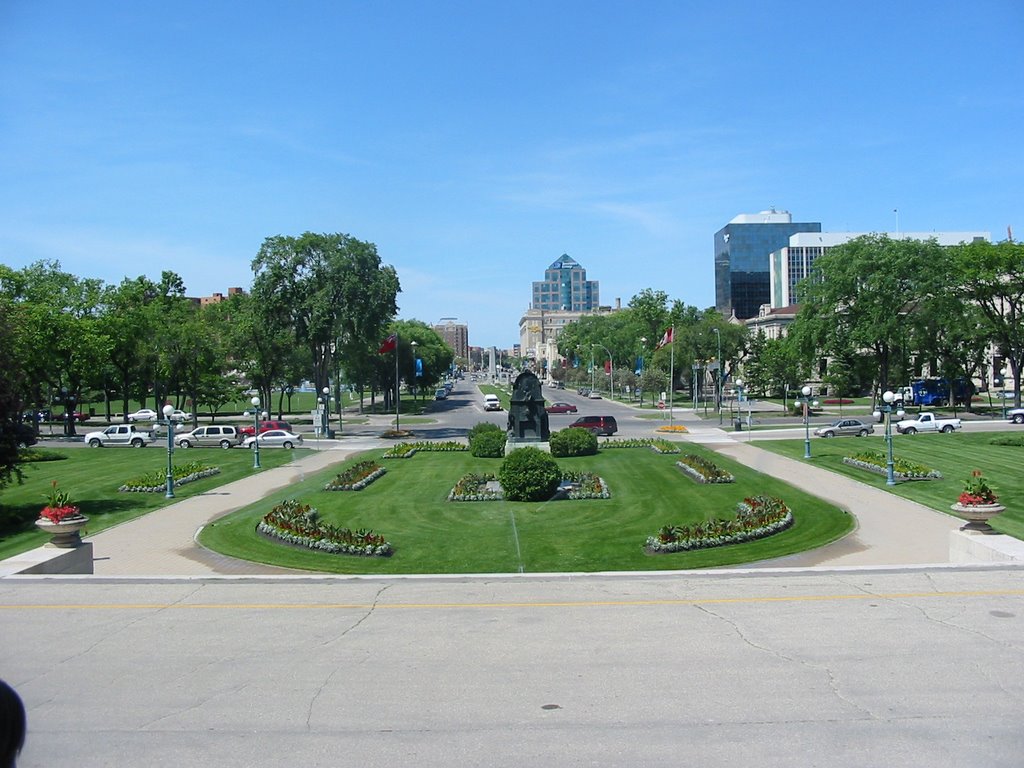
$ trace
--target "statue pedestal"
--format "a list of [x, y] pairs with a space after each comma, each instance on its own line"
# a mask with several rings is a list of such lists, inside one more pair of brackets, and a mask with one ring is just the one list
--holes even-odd
[[550, 453], [550, 443], [547, 441], [512, 439], [510, 438], [506, 443], [504, 453], [505, 457], [518, 448], [533, 447], [545, 452]]

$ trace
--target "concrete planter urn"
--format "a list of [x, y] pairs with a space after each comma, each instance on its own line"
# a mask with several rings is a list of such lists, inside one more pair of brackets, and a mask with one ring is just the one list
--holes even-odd
[[74, 548], [81, 545], [81, 531], [88, 522], [89, 518], [84, 515], [77, 513], [77, 514], [64, 517], [58, 522], [53, 522], [45, 517], [39, 517], [34, 524], [41, 530], [49, 534], [51, 539], [48, 545], [59, 548]]
[[988, 521], [1005, 511], [1005, 506], [998, 503], [972, 504], [965, 504], [958, 502], [951, 506], [951, 510], [958, 516], [968, 521], [960, 530], [984, 534], [996, 534], [997, 532], [990, 526]]

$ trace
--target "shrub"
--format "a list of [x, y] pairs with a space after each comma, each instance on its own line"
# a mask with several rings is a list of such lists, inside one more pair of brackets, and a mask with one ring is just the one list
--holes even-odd
[[479, 432], [475, 437], [471, 438], [470, 449], [471, 455], [475, 457], [486, 458], [502, 458], [504, 455], [505, 446], [507, 439], [507, 435], [496, 426], [494, 430], [487, 430]]
[[1024, 435], [1010, 435], [1006, 436], [1001, 436], [993, 438], [988, 442], [992, 445], [1016, 447], [1024, 447]]
[[544, 501], [550, 499], [557, 489], [561, 480], [561, 472], [556, 461], [547, 453], [532, 447], [526, 447], [515, 450], [506, 457], [499, 470], [498, 477], [507, 500], [520, 501]]
[[503, 430], [495, 424], [488, 422], [480, 422], [473, 426], [468, 432], [468, 440], [471, 446], [477, 436], [485, 433], [502, 432], [503, 434]]
[[581, 428], [568, 428], [551, 434], [550, 439], [551, 455], [555, 457], [567, 457], [596, 455], [598, 451], [598, 440], [596, 435], [589, 430]]

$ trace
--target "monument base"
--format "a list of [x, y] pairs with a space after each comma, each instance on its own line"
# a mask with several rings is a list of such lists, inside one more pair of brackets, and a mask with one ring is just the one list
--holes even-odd
[[506, 443], [504, 453], [505, 457], [518, 448], [533, 447], [545, 452], [550, 453], [550, 443], [547, 441], [532, 440], [514, 439], [509, 439]]

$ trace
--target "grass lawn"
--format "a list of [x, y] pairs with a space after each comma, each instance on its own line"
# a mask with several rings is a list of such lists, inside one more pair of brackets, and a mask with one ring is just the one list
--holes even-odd
[[[61, 489], [70, 493], [72, 502], [89, 518], [88, 533], [94, 533], [192, 495], [208, 492], [214, 487], [248, 476], [252, 473], [253, 456], [249, 450], [196, 449], [175, 451], [174, 462], [201, 461], [221, 469], [220, 474], [175, 488], [176, 499], [166, 499], [164, 493], [121, 493], [116, 489], [125, 482], [150, 472], [166, 470], [167, 450], [118, 448], [93, 449], [75, 447], [62, 450], [41, 449], [41, 453], [64, 456], [61, 460], [23, 464], [24, 484], [15, 482], [0, 491], [0, 560], [40, 546], [50, 539], [33, 525], [54, 479]], [[291, 460], [293, 452], [277, 449], [260, 451], [262, 470], [277, 467]], [[294, 452], [299, 455], [309, 452], [302, 449]]]
[[[612, 499], [563, 501], [534, 504], [515, 502], [449, 502], [445, 499], [455, 482], [466, 472], [496, 472], [500, 461], [474, 458], [467, 453], [420, 453], [407, 460], [381, 460], [388, 473], [361, 492], [326, 492], [321, 488], [338, 470], [320, 474], [206, 527], [199, 538], [203, 545], [232, 556], [294, 568], [358, 574], [588, 571], [685, 569], [726, 565], [769, 559], [821, 546], [842, 536], [852, 528], [852, 517], [813, 497], [694, 445], [685, 449], [705, 456], [737, 476], [735, 484], [697, 485], [675, 467], [676, 456], [658, 455], [644, 449], [608, 449], [597, 456], [558, 460], [564, 468], [598, 472], [609, 483]], [[663, 525], [693, 522], [710, 517], [731, 516], [736, 503], [755, 493], [781, 496], [794, 512], [797, 521], [789, 530], [763, 540], [695, 552], [652, 556], [644, 554], [643, 543]], [[391, 558], [367, 558], [324, 554], [271, 541], [254, 533], [261, 517], [284, 498], [295, 498], [318, 509], [325, 521], [354, 529], [367, 528], [385, 536], [396, 548]], [[366, 453], [362, 458], [379, 458], [381, 451]]]
[[[996, 436], [1016, 433], [960, 433], [946, 435], [893, 435], [894, 456], [919, 463], [941, 472], [944, 479], [929, 481], [904, 481], [891, 488], [885, 485], [885, 475], [878, 475], [843, 464], [842, 458], [866, 450], [886, 452], [885, 440], [877, 434], [867, 438], [812, 439], [811, 460], [816, 466], [840, 473], [951, 515], [949, 507], [956, 502], [964, 483], [975, 469], [982, 470], [1007, 510], [991, 522], [992, 528], [1024, 540], [1024, 474], [1021, 470], [1024, 459], [1024, 446], [999, 446], [990, 444]], [[758, 442], [759, 447], [803, 461], [804, 440], [772, 440]]]

